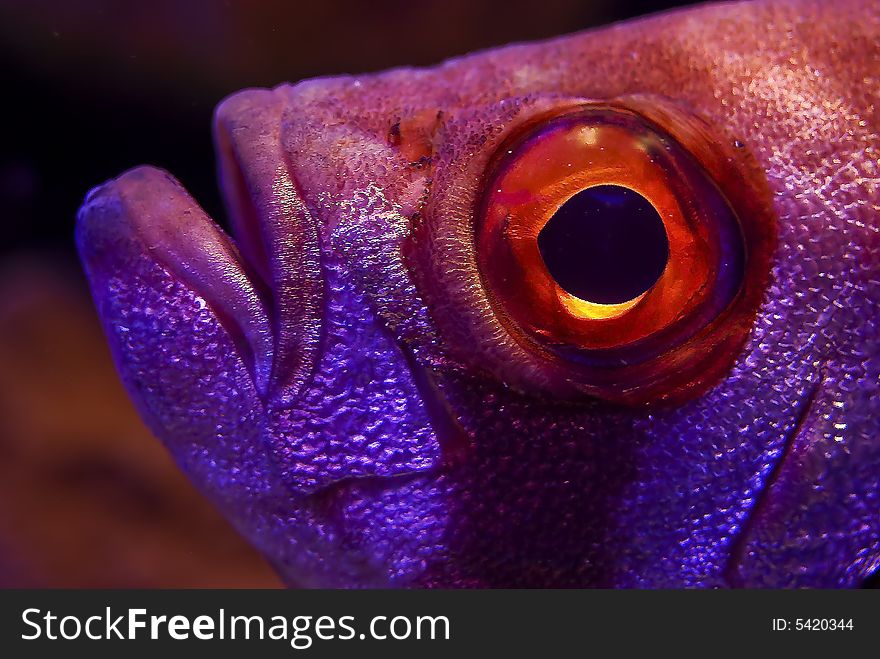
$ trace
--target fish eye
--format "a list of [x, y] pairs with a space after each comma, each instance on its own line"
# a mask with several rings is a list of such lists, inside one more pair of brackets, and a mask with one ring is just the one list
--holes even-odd
[[700, 122], [683, 113], [668, 110], [644, 112], [624, 104], [587, 103], [530, 121], [501, 145], [487, 169], [475, 233], [478, 268], [496, 314], [515, 339], [534, 353], [565, 369], [568, 379], [580, 389], [609, 400], [636, 402], [693, 395], [729, 366], [749, 333], [769, 267], [768, 236], [772, 222], [744, 171]]

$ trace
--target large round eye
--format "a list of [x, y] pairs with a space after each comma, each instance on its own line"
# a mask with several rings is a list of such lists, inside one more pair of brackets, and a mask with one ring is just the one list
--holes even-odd
[[[696, 130], [680, 130], [694, 142], [686, 147], [658, 124], [628, 107], [585, 105], [533, 122], [501, 147], [490, 168], [476, 229], [478, 265], [497, 314], [521, 343], [569, 369], [571, 380], [586, 390], [608, 399], [644, 401], [694, 388], [727, 366], [748, 332], [759, 296], [743, 293], [768, 269], [761, 238], [768, 232], [752, 230], [756, 218], [745, 222], [730, 198], [749, 198], [747, 189], [726, 194], [722, 187], [742, 185], [726, 158]], [[752, 216], [757, 212], [746, 203], [741, 210]], [[718, 169], [713, 177], [701, 160]]]

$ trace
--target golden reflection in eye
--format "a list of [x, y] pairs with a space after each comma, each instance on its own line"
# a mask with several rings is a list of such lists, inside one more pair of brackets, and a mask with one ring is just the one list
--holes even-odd
[[688, 142], [687, 146], [642, 113], [622, 104], [584, 104], [529, 123], [500, 148], [488, 171], [475, 234], [479, 268], [497, 314], [521, 343], [571, 370], [570, 377], [588, 391], [611, 399], [640, 400], [662, 397], [694, 383], [694, 368], [715, 374], [745, 338], [750, 323], [741, 321], [755, 310], [762, 278], [767, 272], [770, 228], [766, 209], [754, 201], [747, 174], [708, 139], [704, 124], [668, 108], [653, 112]]

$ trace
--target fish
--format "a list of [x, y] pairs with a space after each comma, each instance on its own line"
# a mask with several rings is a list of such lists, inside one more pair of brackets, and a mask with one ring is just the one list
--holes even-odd
[[119, 374], [145, 422], [187, 475], [271, 563], [287, 585], [298, 587], [614, 587], [619, 588], [858, 587], [880, 567], [880, 68], [880, 8], [875, 2], [778, 0], [699, 5], [546, 41], [506, 46], [419, 68], [315, 79], [234, 93], [215, 109], [214, 135], [230, 232], [223, 231], [169, 173], [140, 166], [90, 191], [77, 217], [77, 246]]

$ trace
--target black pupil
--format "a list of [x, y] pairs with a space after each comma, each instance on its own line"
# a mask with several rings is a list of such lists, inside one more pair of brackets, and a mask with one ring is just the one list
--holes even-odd
[[613, 185], [600, 185], [583, 190], [572, 197], [555, 213], [538, 235], [538, 247], [549, 272], [564, 290], [580, 299], [596, 303], [611, 304], [626, 302], [644, 293], [658, 280], [667, 263], [669, 247], [663, 221], [651, 203], [641, 195], [625, 187]]

